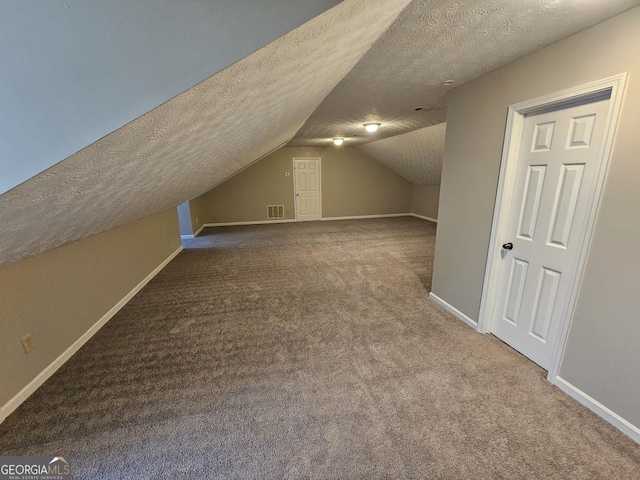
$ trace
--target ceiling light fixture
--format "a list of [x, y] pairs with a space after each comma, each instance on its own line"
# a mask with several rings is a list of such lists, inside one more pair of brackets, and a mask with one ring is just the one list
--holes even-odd
[[339, 146], [343, 144], [344, 140], [343, 138], [335, 138], [334, 137], [333, 142], [336, 146]]
[[379, 123], [366, 123], [362, 125], [365, 127], [366, 131], [372, 133], [377, 131], [379, 126], [382, 125]]
[[443, 86], [448, 86], [453, 84], [455, 82], [452, 80], [447, 80], [443, 82], [442, 83]]

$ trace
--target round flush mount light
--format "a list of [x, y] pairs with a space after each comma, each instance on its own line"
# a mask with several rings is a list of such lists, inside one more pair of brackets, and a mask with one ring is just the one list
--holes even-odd
[[443, 86], [448, 86], [453, 84], [455, 82], [452, 80], [447, 80], [443, 82], [442, 83]]
[[333, 142], [336, 146], [340, 146], [344, 143], [344, 139], [342, 138], [335, 138], [334, 137]]
[[362, 125], [365, 127], [366, 131], [371, 133], [376, 132], [381, 124], [379, 123], [366, 123]]

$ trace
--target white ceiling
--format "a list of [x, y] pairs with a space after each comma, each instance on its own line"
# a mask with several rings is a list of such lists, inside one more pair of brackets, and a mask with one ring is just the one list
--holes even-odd
[[0, 7], [0, 155], [0, 194], [5, 192], [227, 67], [339, 3], [339, 0], [262, 0], [258, 2], [219, 0], [161, 0], [143, 1], [121, 0], [48, 0], [44, 1], [0, 0]]
[[[439, 83], [451, 77], [459, 84], [638, 4], [636, 0], [479, 0], [471, 2], [430, 0], [346, 0], [330, 10], [13, 189], [0, 196], [0, 267], [21, 259], [178, 205], [212, 188], [296, 135], [293, 144], [326, 145], [332, 137], [363, 133], [362, 122], [381, 121], [379, 133], [366, 137], [366, 142], [419, 129], [445, 121], [445, 88]], [[370, 150], [413, 182], [434, 178], [435, 163], [416, 160], [420, 150], [440, 151], [424, 142], [441, 142], [434, 133], [423, 140], [418, 133], [392, 141], [384, 154], [385, 143]], [[346, 146], [364, 142], [347, 140]], [[426, 107], [424, 111], [414, 112], [415, 107]], [[393, 27], [381, 37], [395, 19]]]
[[0, 267], [29, 255], [33, 255], [175, 206], [211, 188], [290, 139], [324, 98], [351, 69], [396, 17], [410, 0], [346, 0], [337, 6], [189, 90], [103, 138], [44, 172], [0, 196]]
[[368, 143], [359, 147], [369, 155], [413, 183], [439, 185], [441, 176], [446, 127], [446, 122], [395, 136]]
[[[635, 0], [414, 0], [367, 54], [322, 103], [288, 145], [312, 146], [329, 145], [333, 137], [345, 137], [345, 146], [355, 146], [446, 121], [446, 94], [448, 90], [563, 38], [618, 14], [640, 3]], [[383, 124], [376, 134], [353, 138], [354, 134], [364, 134], [363, 122], [379, 122]], [[450, 79], [455, 80], [454, 86], [443, 86], [442, 82]], [[418, 107], [424, 107], [423, 111], [413, 111]]]

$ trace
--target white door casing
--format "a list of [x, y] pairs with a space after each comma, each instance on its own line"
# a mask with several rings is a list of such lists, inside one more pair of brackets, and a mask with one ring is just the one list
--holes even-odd
[[294, 179], [294, 194], [295, 216], [295, 221], [303, 221], [322, 220], [321, 176], [321, 158], [309, 158], [293, 157]]
[[585, 104], [570, 105], [544, 112], [526, 115], [525, 119], [514, 189], [505, 242], [511, 242], [512, 250], [503, 250], [504, 257], [491, 332], [544, 368], [549, 369], [570, 285], [570, 277], [577, 260], [577, 247], [584, 231], [588, 201], [593, 195], [606, 114], [609, 106], [609, 97], [596, 99]]
[[[555, 383], [596, 215], [622, 101], [626, 74], [617, 76], [548, 96], [510, 106], [503, 155], [478, 326], [480, 332], [491, 331], [549, 371], [549, 379]], [[513, 250], [501, 250], [501, 244], [513, 242]]]

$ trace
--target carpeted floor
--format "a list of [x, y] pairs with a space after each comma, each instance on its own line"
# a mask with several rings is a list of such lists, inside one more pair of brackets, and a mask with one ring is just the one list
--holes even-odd
[[435, 233], [433, 224], [413, 218], [386, 219], [206, 229], [78, 353], [0, 427], [0, 455], [63, 455], [83, 479], [185, 478], [452, 479], [640, 479], [640, 446], [545, 381], [545, 372], [490, 335], [478, 334], [428, 300]]

